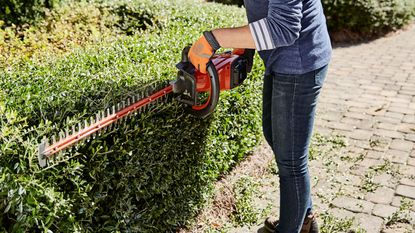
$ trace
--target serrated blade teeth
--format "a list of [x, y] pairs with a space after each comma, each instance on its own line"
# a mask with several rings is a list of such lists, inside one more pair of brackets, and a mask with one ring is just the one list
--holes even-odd
[[43, 139], [39, 145], [38, 148], [38, 160], [40, 167], [44, 168], [47, 164], [47, 159], [44, 154], [45, 150], [48, 146], [48, 142], [46, 138], [43, 138]]
[[82, 125], [79, 121], [78, 125], [78, 129], [77, 132], [80, 132], [82, 129]]
[[63, 141], [61, 140], [65, 138], [65, 137], [64, 133], [61, 131], [59, 133], [59, 141]]
[[112, 114], [111, 115], [115, 114], [116, 111], [115, 106], [112, 106]]
[[[127, 105], [128, 107], [131, 106], [132, 103], [130, 98], [128, 98], [127, 101]], [[127, 114], [127, 117], [130, 117], [132, 115], [130, 114], [131, 112], [130, 110]]]
[[[117, 113], [121, 108], [121, 107], [120, 103], [117, 103]], [[119, 122], [118, 115], [115, 122], [115, 124], [118, 124]]]
[[[122, 101], [122, 105], [121, 103], [122, 109], [126, 108], [127, 104], [126, 106], [126, 101]], [[126, 118], [127, 117], [122, 117], [124, 118], [120, 119], [123, 123], [124, 122]]]
[[47, 138], [45, 137], [43, 137], [42, 142], [43, 143], [44, 143], [46, 147], [49, 146], [49, 142]]
[[56, 136], [54, 135], [52, 135], [52, 144], [55, 144], [56, 142]]
[[88, 122], [85, 118], [84, 120], [84, 124], [82, 130], [86, 129], [88, 126]]
[[[103, 118], [109, 117], [108, 116], [110, 115], [108, 115], [110, 111], [109, 109], [106, 109], [106, 115], [104, 110], [103, 115], [104, 113]], [[108, 125], [106, 128], [105, 126], [102, 130], [103, 133], [107, 132]]]
[[[91, 126], [95, 124], [97, 122], [94, 118], [94, 117], [91, 116], [90, 118]], [[92, 138], [95, 139], [96, 135], [95, 131], [92, 135]]]
[[[102, 112], [101, 111], [97, 113], [96, 116], [96, 122], [99, 122], [102, 118], [101, 119], [101, 114]], [[100, 135], [100, 130], [101, 132], [100, 128], [97, 132], [98, 132], [97, 135]]]
[[76, 131], [75, 127], [77, 126], [73, 125], [72, 126], [72, 135], [74, 135]]

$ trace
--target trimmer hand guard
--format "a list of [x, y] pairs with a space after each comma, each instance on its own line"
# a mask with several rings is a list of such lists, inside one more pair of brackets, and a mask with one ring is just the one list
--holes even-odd
[[[180, 94], [177, 98], [177, 100], [190, 106], [190, 111], [193, 115], [204, 118], [210, 115], [214, 110], [218, 102], [220, 90], [230, 90], [240, 85], [247, 78], [247, 58], [240, 54], [235, 54], [230, 51], [213, 56], [207, 67], [208, 74], [204, 74], [195, 69], [188, 59], [189, 46], [182, 50], [182, 61], [175, 66], [179, 69], [178, 75], [176, 80], [172, 82], [173, 92]], [[199, 103], [199, 93], [209, 93], [207, 100], [203, 103]]]

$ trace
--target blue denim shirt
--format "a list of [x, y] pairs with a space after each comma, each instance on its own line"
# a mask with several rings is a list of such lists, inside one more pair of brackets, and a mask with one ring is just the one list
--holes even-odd
[[303, 74], [320, 68], [328, 64], [330, 60], [332, 48], [326, 25], [326, 21], [322, 7], [321, 0], [244, 0], [251, 32], [254, 38], [256, 48], [259, 54], [264, 61], [266, 69], [266, 74], [274, 73], [293, 74]]

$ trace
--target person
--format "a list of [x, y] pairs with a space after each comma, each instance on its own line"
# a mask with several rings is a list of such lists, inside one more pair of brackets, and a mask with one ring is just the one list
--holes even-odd
[[265, 229], [271, 232], [287, 233], [300, 232], [319, 232], [312, 205], [310, 179], [308, 167], [308, 153], [309, 143], [312, 133], [317, 100], [325, 79], [332, 49], [322, 5], [321, 0], [245, 0], [244, 4], [247, 12], [248, 25], [235, 28], [221, 28], [206, 32], [194, 43], [189, 52], [189, 60], [200, 71], [206, 73], [206, 65], [216, 50], [222, 47], [256, 49], [265, 64], [265, 72], [263, 86], [263, 111], [262, 115], [264, 136], [274, 152], [279, 172], [280, 194], [280, 206], [279, 221], [274, 218], [268, 218], [265, 222]]

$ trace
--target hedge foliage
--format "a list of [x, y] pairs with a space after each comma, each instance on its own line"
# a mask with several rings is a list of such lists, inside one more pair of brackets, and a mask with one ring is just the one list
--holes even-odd
[[[324, 8], [328, 26], [330, 32], [344, 31], [345, 30], [355, 33], [361, 33], [369, 36], [401, 28], [411, 22], [415, 16], [415, 1], [411, 0], [321, 0]], [[242, 5], [243, 0], [208, 0], [211, 1], [227, 4]]]
[[94, 4], [84, 1], [66, 1], [58, 6], [46, 16], [33, 25], [15, 25], [0, 27], [0, 68], [5, 67], [13, 60], [26, 58], [31, 59], [41, 56], [46, 52], [56, 55], [65, 53], [71, 50], [75, 47], [82, 47], [88, 44], [95, 43], [100, 43], [104, 41], [113, 40], [118, 37], [128, 36], [134, 33], [140, 33], [141, 30], [149, 30], [158, 24], [157, 18], [153, 16], [154, 12], [149, 9], [125, 2], [117, 4], [106, 1], [102, 4]]
[[[79, 145], [72, 151], [67, 151], [57, 159], [58, 163], [43, 170], [37, 165], [37, 145], [42, 139], [95, 115], [97, 111], [104, 109], [136, 93], [140, 93], [150, 83], [161, 83], [175, 78], [175, 64], [179, 61], [181, 49], [198, 38], [203, 30], [224, 26], [236, 26], [244, 23], [245, 15], [243, 9], [189, 0], [166, 1], [156, 0], [128, 1], [133, 12], [152, 12], [152, 22], [159, 22], [147, 30], [109, 43], [101, 43], [76, 50], [65, 56], [46, 55], [40, 60], [33, 59], [16, 61], [0, 71], [0, 213], [0, 231], [13, 232], [33, 232], [37, 230], [57, 232], [160, 232], [173, 231], [177, 226], [189, 223], [209, 196], [213, 182], [250, 151], [258, 143], [260, 136], [261, 63], [257, 61], [254, 71], [241, 87], [221, 94], [220, 103], [213, 117], [203, 120], [197, 119], [188, 115], [181, 104], [172, 101], [137, 116], [100, 135], [96, 139]], [[98, 8], [103, 4], [122, 5], [124, 1], [114, 1], [94, 5]], [[218, 11], [228, 13], [217, 15]]]
[[0, 7], [0, 19], [7, 25], [13, 24], [17, 24], [34, 23], [41, 19], [45, 16], [47, 11], [48, 11], [58, 4], [62, 0], [2, 0]]

